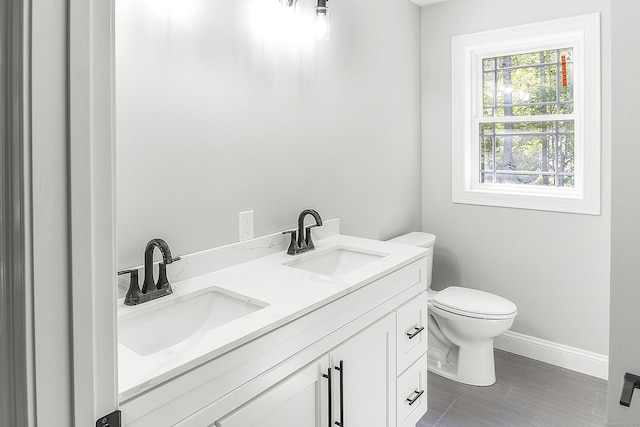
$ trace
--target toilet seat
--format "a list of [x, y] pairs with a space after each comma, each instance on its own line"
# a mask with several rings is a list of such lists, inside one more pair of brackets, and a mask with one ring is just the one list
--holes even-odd
[[451, 286], [434, 295], [432, 301], [433, 305], [438, 308], [454, 314], [481, 319], [492, 319], [496, 320], [507, 319], [513, 317], [517, 314], [517, 308], [515, 304], [504, 298], [487, 292], [461, 287]]

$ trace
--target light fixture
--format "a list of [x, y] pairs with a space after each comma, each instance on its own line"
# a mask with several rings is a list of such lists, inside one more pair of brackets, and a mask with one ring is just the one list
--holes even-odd
[[284, 6], [289, 7], [295, 7], [297, 0], [279, 0], [279, 3]]
[[317, 6], [314, 8], [315, 12], [314, 32], [317, 40], [322, 40], [324, 41], [329, 40], [330, 33], [331, 17], [331, 13], [330, 9], [326, 6], [327, 0], [318, 0]]

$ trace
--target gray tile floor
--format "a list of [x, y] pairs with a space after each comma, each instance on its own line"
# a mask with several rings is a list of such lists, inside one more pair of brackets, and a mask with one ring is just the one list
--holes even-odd
[[489, 387], [477, 387], [461, 384], [430, 373], [428, 379], [428, 412], [418, 423], [416, 427], [500, 427], [518, 427], [522, 426], [561, 427], [604, 426], [606, 422], [606, 413], [607, 385], [606, 381], [506, 352], [495, 350], [497, 383]]

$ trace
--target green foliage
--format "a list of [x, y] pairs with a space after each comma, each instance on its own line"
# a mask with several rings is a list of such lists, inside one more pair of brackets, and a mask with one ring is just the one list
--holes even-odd
[[[480, 143], [482, 182], [511, 183], [549, 186], [574, 187], [574, 122], [559, 117], [555, 120], [527, 121], [511, 123], [482, 123], [480, 129], [481, 138]], [[542, 116], [573, 113], [573, 98], [571, 49], [560, 49], [483, 59], [483, 117], [503, 117]], [[563, 83], [561, 55], [566, 57], [566, 87]]]

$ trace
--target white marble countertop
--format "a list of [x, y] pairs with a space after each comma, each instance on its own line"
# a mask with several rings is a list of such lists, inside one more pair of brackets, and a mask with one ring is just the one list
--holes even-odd
[[[342, 235], [335, 235], [315, 242], [316, 250], [293, 257], [283, 251], [254, 260], [178, 282], [172, 283], [174, 294], [134, 307], [125, 306], [122, 299], [118, 300], [118, 316], [119, 322], [179, 300], [188, 295], [214, 287], [233, 294], [239, 294], [260, 305], [269, 304], [263, 308], [203, 333], [198, 333], [185, 341], [163, 350], [144, 356], [119, 343], [119, 396], [121, 401], [128, 399], [150, 388], [229, 351], [339, 298], [395, 270], [416, 260], [425, 254], [426, 249]], [[316, 256], [323, 252], [342, 247], [385, 256], [361, 267], [336, 277], [327, 276], [283, 265], [293, 260]]]

